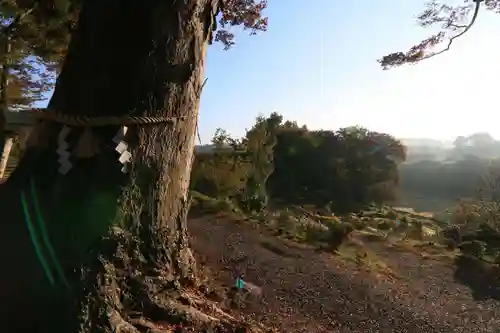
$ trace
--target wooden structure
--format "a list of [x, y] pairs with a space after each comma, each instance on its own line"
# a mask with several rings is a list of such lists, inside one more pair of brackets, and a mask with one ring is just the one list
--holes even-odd
[[6, 122], [7, 122], [5, 130], [7, 134], [7, 138], [6, 138], [0, 159], [0, 182], [8, 177], [15, 168], [18, 160], [9, 158], [14, 142], [14, 137], [18, 137], [20, 145], [22, 146], [31, 129], [36, 123], [38, 113], [44, 111], [41, 109], [26, 109], [28, 110], [14, 111], [9, 111], [5, 113]]

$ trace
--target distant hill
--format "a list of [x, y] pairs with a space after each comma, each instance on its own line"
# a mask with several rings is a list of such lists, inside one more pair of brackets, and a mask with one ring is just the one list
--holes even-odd
[[441, 141], [439, 140], [428, 138], [400, 138], [399, 140], [405, 145], [409, 147], [414, 146], [438, 147], [441, 148], [451, 148], [453, 147], [452, 142]]
[[211, 152], [215, 149], [215, 145], [211, 144], [208, 144], [204, 145], [196, 145], [195, 148], [195, 152], [198, 153], [207, 153]]
[[422, 161], [428, 161], [449, 162], [472, 158], [491, 159], [496, 159], [500, 157], [500, 142], [487, 133], [475, 133], [468, 136], [458, 136], [454, 142], [444, 141], [428, 138], [405, 138], [399, 139], [407, 148], [407, 158], [406, 163], [414, 163]]
[[215, 145], [211, 144], [208, 144], [204, 145], [196, 145], [195, 148], [195, 154], [210, 154], [214, 153], [216, 149], [218, 149], [219, 153], [221, 151], [228, 152], [233, 151], [233, 147], [227, 145], [222, 147], [217, 148]]

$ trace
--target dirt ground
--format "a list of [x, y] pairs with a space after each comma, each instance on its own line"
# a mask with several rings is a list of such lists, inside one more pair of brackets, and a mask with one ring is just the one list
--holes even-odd
[[234, 285], [238, 274], [244, 274], [245, 280], [261, 287], [262, 293], [240, 311], [255, 320], [276, 328], [282, 332], [451, 332], [500, 332], [500, 302], [486, 297], [478, 299], [471, 288], [456, 281], [455, 266], [449, 258], [426, 258], [416, 253], [386, 246], [382, 243], [372, 242], [366, 246], [384, 260], [390, 270], [396, 275], [385, 278], [366, 271], [358, 265], [331, 254], [316, 251], [312, 248], [278, 238], [248, 223], [210, 216], [190, 219], [189, 224], [193, 247], [200, 263], [208, 268], [216, 281], [229, 287]]

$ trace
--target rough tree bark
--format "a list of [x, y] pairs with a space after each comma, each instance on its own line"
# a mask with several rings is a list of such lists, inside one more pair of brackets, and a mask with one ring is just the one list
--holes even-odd
[[[102, 153], [94, 158], [73, 160], [75, 166], [65, 175], [58, 174], [57, 137], [62, 125], [50, 124], [48, 144], [45, 148], [28, 148], [18, 166], [6, 184], [0, 187], [1, 210], [9, 213], [2, 218], [3, 230], [0, 240], [0, 261], [3, 265], [0, 290], [1, 323], [12, 332], [41, 332], [51, 324], [51, 332], [137, 332], [138, 325], [134, 326], [131, 313], [139, 312], [152, 321], [167, 314], [174, 315], [173, 308], [156, 297], [162, 288], [172, 290], [197, 280], [194, 260], [190, 251], [186, 228], [187, 198], [206, 46], [210, 37], [217, 7], [215, 0], [147, 0], [112, 0], [100, 1], [86, 0], [83, 4], [78, 27], [72, 38], [67, 56], [49, 107], [66, 115], [109, 116], [137, 115], [160, 116], [187, 116], [187, 120], [180, 121], [175, 124], [133, 128], [132, 159], [129, 173], [123, 174], [112, 139], [118, 127], [98, 129]], [[35, 253], [26, 224], [20, 197], [33, 189], [32, 184], [36, 184], [35, 192], [54, 248], [71, 288], [66, 290], [61, 278], [56, 278], [56, 287], [50, 285]], [[80, 132], [75, 129], [68, 139], [72, 148]], [[33, 202], [27, 210], [36, 210]]]

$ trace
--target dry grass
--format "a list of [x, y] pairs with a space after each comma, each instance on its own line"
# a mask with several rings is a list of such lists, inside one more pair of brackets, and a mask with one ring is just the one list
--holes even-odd
[[372, 274], [377, 278], [396, 280], [403, 278], [393, 270], [390, 267], [384, 260], [385, 259], [376, 253], [366, 248], [363, 242], [358, 239], [351, 239], [340, 247], [338, 253], [342, 259], [356, 264], [359, 268], [367, 271]]
[[446, 246], [439, 244], [426, 241], [422, 241], [411, 239], [400, 239], [387, 244], [397, 249], [413, 253], [423, 258], [432, 259], [453, 259], [459, 254], [459, 250], [450, 250], [446, 248]]

